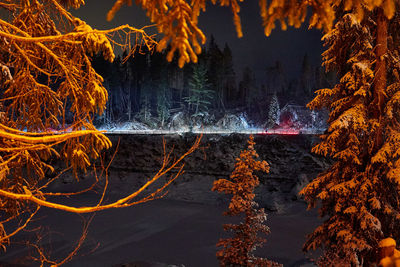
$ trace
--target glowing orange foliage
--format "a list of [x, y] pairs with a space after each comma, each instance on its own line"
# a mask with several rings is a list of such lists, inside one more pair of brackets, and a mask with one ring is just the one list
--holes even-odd
[[[128, 41], [134, 38], [136, 45], [154, 46], [156, 42], [142, 30], [125, 25], [109, 30], [96, 30], [67, 11], [69, 7], [77, 8], [85, 2], [81, 0], [0, 0], [1, 19], [0, 17], [0, 89], [0, 247], [5, 250], [12, 237], [25, 229], [39, 209], [43, 206], [75, 213], [89, 213], [105, 209], [127, 207], [162, 197], [167, 186], [182, 173], [182, 159], [198, 147], [200, 139], [179, 158], [172, 160], [170, 153], [165, 153], [161, 169], [140, 188], [123, 198], [111, 203], [103, 203], [108, 182], [107, 167], [103, 166], [105, 175], [99, 177], [91, 162], [100, 157], [102, 151], [111, 147], [110, 140], [95, 128], [92, 120], [95, 113], [100, 113], [104, 111], [108, 96], [103, 84], [103, 79], [92, 67], [91, 56], [101, 52], [107, 60], [113, 61], [115, 57], [113, 50], [115, 45], [131, 50], [131, 45]], [[59, 178], [61, 174], [72, 169], [77, 179], [81, 170], [85, 171], [92, 166], [96, 181], [105, 176], [106, 183], [97, 205], [89, 207], [76, 207], [58, 204], [55, 197], [80, 194], [93, 189], [95, 184], [83, 191], [71, 193], [49, 192], [47, 187]], [[79, 240], [77, 247], [64, 259], [58, 262], [52, 260], [35, 244], [31, 244], [40, 255], [39, 260], [50, 264], [57, 265], [64, 263], [74, 255], [83, 241]], [[178, 170], [167, 182], [149, 194], [143, 192], [162, 176], [167, 174], [172, 169]], [[51, 158], [65, 162], [65, 169], [56, 174]], [[87, 227], [85, 225], [82, 237], [84, 239]], [[117, 32], [120, 39], [113, 38]], [[52, 132], [48, 129], [59, 129]], [[51, 172], [53, 178], [48, 177]]]
[[221, 266], [281, 266], [281, 265], [263, 258], [258, 258], [253, 255], [253, 252], [257, 246], [261, 246], [266, 240], [257, 236], [258, 232], [269, 233], [269, 228], [263, 224], [266, 219], [266, 215], [263, 209], [257, 209], [258, 204], [254, 200], [255, 195], [254, 190], [259, 184], [258, 177], [252, 173], [255, 171], [262, 171], [268, 173], [269, 167], [268, 162], [256, 160], [259, 156], [254, 149], [255, 142], [253, 136], [250, 136], [247, 150], [242, 151], [239, 158], [236, 158], [235, 169], [231, 175], [230, 180], [222, 179], [215, 181], [212, 190], [222, 192], [233, 196], [229, 205], [229, 210], [223, 215], [236, 216], [241, 214], [245, 214], [245, 221], [237, 225], [229, 224], [224, 225], [224, 230], [229, 230], [234, 232], [234, 238], [222, 239], [216, 245], [224, 247], [216, 254]]
[[321, 136], [321, 142], [313, 148], [313, 152], [333, 158], [334, 162], [329, 169], [321, 174], [300, 192], [308, 202], [310, 208], [320, 204], [320, 215], [325, 218], [324, 222], [309, 235], [303, 248], [305, 251], [323, 248], [324, 252], [319, 261], [319, 266], [372, 266], [377, 261], [376, 248], [381, 238], [391, 236], [400, 240], [400, 185], [399, 181], [400, 167], [400, 156], [398, 148], [400, 144], [400, 123], [399, 110], [400, 80], [398, 74], [400, 70], [399, 61], [398, 31], [399, 25], [398, 15], [399, 2], [392, 0], [350, 0], [346, 1], [331, 1], [337, 4], [337, 12], [343, 16], [338, 18], [334, 28], [327, 32], [323, 38], [327, 49], [323, 54], [324, 64], [327, 70], [335, 70], [340, 81], [334, 87], [317, 90], [317, 96], [308, 104], [310, 108], [326, 108], [329, 112], [329, 127], [325, 134]]
[[[169, 42], [171, 45], [171, 49], [167, 55], [168, 62], [172, 60], [175, 51], [179, 51], [179, 66], [182, 67], [186, 63], [191, 62], [197, 62], [197, 54], [201, 54], [201, 48], [200, 44], [204, 44], [206, 40], [204, 33], [198, 26], [198, 18], [201, 11], [205, 11], [207, 2], [217, 5], [230, 7], [233, 15], [233, 21], [239, 38], [243, 36], [240, 15], [240, 3], [245, 0], [193, 0], [189, 1], [185, 0], [135, 0], [136, 4], [140, 6], [145, 10], [148, 17], [157, 25], [159, 32], [164, 34], [157, 48], [160, 51], [166, 48]], [[327, 30], [331, 29], [336, 15], [334, 7], [338, 5], [338, 1], [332, 0], [274, 0], [270, 1], [264, 0], [259, 0], [260, 14], [263, 22], [264, 32], [267, 37], [275, 27], [276, 21], [279, 21], [283, 30], [286, 30], [288, 25], [291, 26], [300, 27], [307, 17], [307, 11], [311, 8], [311, 15], [309, 23], [310, 27]], [[364, 9], [372, 10], [377, 7], [381, 7], [388, 18], [393, 18], [395, 7], [395, 0], [376, 1], [370, 0], [347, 0], [345, 3], [345, 10], [350, 10], [354, 9], [359, 20], [363, 19]], [[111, 20], [124, 4], [131, 5], [133, 0], [116, 0], [113, 6], [107, 16], [107, 20]]]

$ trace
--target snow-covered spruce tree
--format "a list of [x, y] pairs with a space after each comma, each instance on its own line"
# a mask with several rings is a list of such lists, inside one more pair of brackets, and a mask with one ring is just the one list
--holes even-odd
[[231, 180], [221, 179], [215, 181], [212, 190], [221, 192], [233, 195], [229, 206], [229, 210], [223, 214], [227, 216], [237, 216], [243, 214], [245, 215], [244, 222], [236, 225], [232, 224], [224, 224], [224, 231], [228, 230], [234, 232], [234, 237], [225, 239], [220, 239], [216, 246], [223, 248], [216, 253], [221, 266], [245, 266], [249, 267], [258, 266], [281, 266], [281, 265], [263, 258], [258, 258], [253, 255], [254, 250], [266, 241], [262, 238], [258, 237], [258, 233], [261, 232], [265, 234], [269, 234], [269, 229], [264, 223], [266, 219], [266, 215], [263, 209], [257, 209], [258, 205], [254, 200], [255, 195], [254, 190], [259, 184], [259, 180], [257, 176], [252, 173], [255, 171], [269, 172], [269, 166], [267, 162], [257, 160], [258, 156], [254, 148], [255, 143], [252, 134], [248, 141], [248, 148], [240, 153], [240, 157], [236, 159], [235, 168], [229, 179]]
[[275, 125], [279, 124], [280, 109], [279, 104], [278, 98], [276, 92], [275, 92], [272, 97], [270, 102], [268, 114], [267, 123], [267, 127], [270, 128], [274, 127]]
[[197, 116], [202, 113], [208, 111], [208, 108], [211, 104], [211, 100], [215, 91], [208, 89], [210, 85], [208, 82], [207, 73], [207, 69], [205, 65], [200, 63], [193, 66], [193, 71], [191, 77], [189, 81], [189, 96], [183, 98], [188, 105], [189, 110], [192, 116]]
[[334, 28], [323, 37], [328, 49], [323, 53], [324, 65], [328, 71], [333, 69], [337, 71], [340, 81], [334, 88], [318, 90], [316, 98], [308, 104], [312, 108], [326, 108], [330, 111], [328, 132], [321, 136], [321, 142], [313, 148], [313, 152], [334, 158], [334, 163], [328, 170], [321, 174], [300, 192], [308, 202], [310, 208], [321, 202], [320, 215], [327, 219], [310, 235], [304, 246], [305, 251], [319, 247], [325, 251], [319, 261], [319, 266], [369, 266], [376, 262], [375, 250], [379, 241], [384, 237], [391, 236], [396, 240], [400, 240], [400, 149], [399, 106], [400, 102], [399, 55], [399, 43], [393, 43], [398, 40], [399, 15], [394, 13], [399, 4], [394, 1], [386, 1], [386, 5], [381, 8], [363, 9], [363, 17], [360, 17], [360, 10], [351, 8], [339, 18]]

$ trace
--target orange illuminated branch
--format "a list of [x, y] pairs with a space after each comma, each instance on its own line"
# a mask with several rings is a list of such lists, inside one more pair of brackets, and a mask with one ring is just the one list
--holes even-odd
[[[175, 51], [179, 50], [179, 66], [181, 67], [190, 61], [197, 62], [197, 54], [201, 53], [200, 43], [204, 44], [206, 40], [204, 33], [198, 26], [198, 17], [201, 11], [205, 11], [207, 3], [217, 4], [230, 7], [233, 15], [233, 21], [239, 38], [243, 36], [240, 18], [240, 7], [239, 3], [245, 0], [137, 0], [136, 4], [142, 7], [151, 21], [157, 24], [158, 31], [164, 35], [157, 48], [160, 51], [167, 48], [169, 42], [171, 47], [166, 58], [171, 61]], [[309, 17], [309, 26], [327, 31], [331, 29], [336, 18], [335, 7], [339, 5], [336, 0], [303, 0], [299, 1], [287, 0], [259, 0], [260, 12], [265, 35], [268, 37], [276, 26], [276, 22], [280, 23], [281, 29], [286, 30], [290, 25], [299, 28], [303, 23]], [[366, 9], [371, 10], [378, 7], [382, 8], [386, 17], [390, 19], [394, 16], [396, 0], [375, 1], [367, 0], [360, 0], [356, 1], [345, 1], [345, 11], [353, 10], [358, 21], [362, 20]], [[124, 4], [131, 5], [132, 0], [115, 0], [113, 6], [109, 11], [107, 15], [107, 21], [112, 20], [117, 12]], [[307, 16], [309, 10], [311, 12], [311, 16]]]
[[[76, 131], [69, 133], [59, 134], [55, 135], [33, 136], [24, 136], [22, 135], [9, 133], [4, 131], [0, 130], [0, 138], [4, 138], [8, 139], [22, 142], [30, 144], [44, 144], [57, 142], [63, 140], [65, 140], [69, 138], [75, 138], [83, 136], [86, 136], [90, 134], [101, 134], [102, 132], [103, 131], [89, 130], [84, 130]], [[108, 147], [111, 147], [111, 142], [108, 142]]]
[[9, 239], [20, 232], [21, 231], [25, 229], [28, 224], [36, 214], [39, 211], [40, 207], [41, 206], [37, 206], [36, 210], [33, 212], [31, 214], [26, 220], [24, 223], [11, 233], [10, 233], [5, 236], [1, 237], [1, 234], [0, 237], [0, 246], [3, 242], [4, 244], [4, 241]]
[[[33, 195], [31, 191], [25, 186], [23, 187], [25, 192], [24, 194], [15, 193], [0, 189], [0, 195], [4, 197], [13, 199], [21, 201], [28, 201], [38, 204], [36, 205], [62, 210], [69, 212], [76, 213], [89, 213], [112, 208], [119, 208], [131, 206], [151, 200], [158, 193], [159, 193], [182, 173], [183, 165], [179, 166], [177, 165], [187, 156], [197, 149], [201, 141], [201, 137], [198, 137], [192, 147], [185, 153], [181, 157], [174, 161], [171, 165], [167, 166], [169, 160], [169, 156], [164, 155], [163, 165], [159, 171], [147, 182], [140, 188], [135, 192], [126, 197], [112, 203], [104, 205], [99, 205], [92, 207], [73, 207], [66, 205], [59, 204], [47, 201], [43, 199], [37, 197]], [[161, 177], [168, 173], [177, 167], [179, 168], [178, 173], [167, 183], [149, 196], [138, 201], [134, 202], [129, 202], [136, 197]]]
[[[112, 33], [123, 30], [129, 30], [136, 33], [141, 34], [148, 36], [144, 29], [140, 29], [132, 27], [127, 24], [112, 29], [106, 30], [100, 30], [92, 29], [88, 31], [77, 32], [73, 32], [62, 35], [57, 35], [34, 37], [30, 36], [26, 33], [18, 29], [18, 31], [26, 36], [23, 36], [7, 33], [3, 31], [0, 31], [0, 36], [8, 39], [20, 42], [25, 42], [32, 43], [41, 42], [68, 41], [72, 44], [80, 44], [83, 42], [78, 38], [84, 37], [90, 34], [107, 34]], [[14, 29], [16, 28], [3, 20], [0, 19], [0, 24], [11, 27]]]

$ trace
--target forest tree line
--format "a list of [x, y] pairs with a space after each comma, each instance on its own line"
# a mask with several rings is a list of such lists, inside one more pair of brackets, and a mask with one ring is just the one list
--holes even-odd
[[265, 67], [266, 82], [260, 85], [257, 81], [253, 70], [246, 66], [239, 76], [235, 71], [232, 52], [227, 43], [221, 50], [212, 35], [207, 47], [203, 47], [197, 64], [189, 63], [182, 68], [178, 66], [177, 56], [170, 62], [165, 61], [166, 53], [150, 52], [145, 48], [137, 49], [133, 55], [127, 58], [126, 52], [119, 56], [111, 63], [103, 59], [102, 54], [94, 55], [93, 60], [93, 65], [97, 72], [104, 78], [109, 97], [106, 109], [103, 115], [97, 118], [96, 124], [107, 124], [115, 122], [138, 120], [152, 127], [164, 127], [172, 115], [177, 112], [183, 111], [190, 116], [211, 116], [219, 119], [227, 113], [237, 114], [244, 113], [249, 120], [256, 124], [262, 125], [270, 119], [270, 107], [275, 94], [281, 107], [287, 103], [305, 106], [312, 98], [315, 90], [328, 87], [335, 83], [335, 74], [326, 72], [319, 66], [313, 66], [307, 54], [303, 58], [299, 77], [289, 78], [281, 61], [276, 61], [274, 65]]

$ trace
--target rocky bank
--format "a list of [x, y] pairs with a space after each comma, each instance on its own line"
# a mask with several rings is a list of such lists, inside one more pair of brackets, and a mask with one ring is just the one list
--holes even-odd
[[[329, 166], [329, 161], [312, 153], [311, 148], [318, 141], [318, 137], [313, 135], [255, 135], [256, 149], [261, 159], [265, 160], [271, 165], [269, 174], [257, 173], [261, 183], [257, 190], [257, 200], [261, 206], [271, 211], [283, 211], [285, 203], [299, 199], [297, 193], [310, 181]], [[221, 204], [227, 201], [227, 197], [210, 190], [215, 179], [228, 178], [234, 168], [235, 158], [239, 156], [240, 151], [247, 146], [248, 135], [242, 134], [231, 134], [229, 135], [203, 135], [200, 148], [185, 159], [184, 173], [170, 186], [166, 198], [171, 199], [210, 204]], [[161, 136], [163, 135], [144, 135], [110, 134], [109, 137], [113, 144], [113, 148], [105, 154], [105, 163], [109, 162], [114, 151], [118, 149], [109, 169], [110, 184], [109, 193], [126, 194], [140, 186], [160, 168], [163, 156], [163, 140], [165, 140], [167, 152], [173, 150], [172, 155], [176, 157], [182, 154], [194, 143], [196, 135], [190, 134]], [[71, 176], [64, 176], [62, 182], [67, 183], [72, 181]], [[56, 189], [60, 190], [61, 185], [55, 185]], [[68, 190], [64, 183], [63, 190]]]

